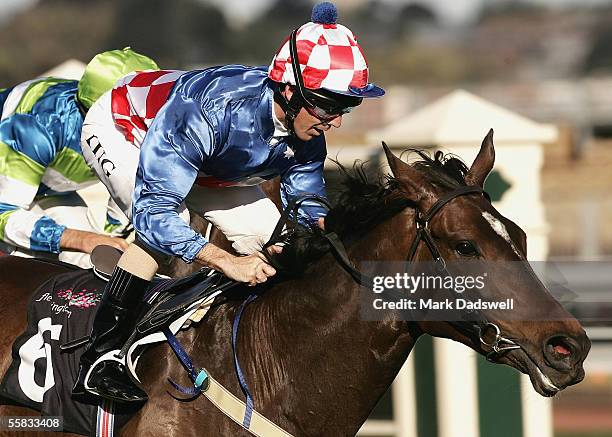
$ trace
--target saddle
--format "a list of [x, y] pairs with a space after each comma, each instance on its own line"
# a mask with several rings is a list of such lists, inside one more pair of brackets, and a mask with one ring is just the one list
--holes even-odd
[[[233, 287], [238, 284], [221, 273], [209, 268], [204, 268], [183, 278], [175, 279], [168, 279], [157, 276], [152, 282], [144, 298], [146, 304], [140, 315], [134, 331], [119, 355], [124, 356], [135, 341], [152, 333], [160, 331], [182, 316], [197, 303], [209, 300], [212, 295], [216, 295]], [[94, 274], [104, 281], [108, 282], [122, 254], [120, 250], [110, 246], [101, 245], [92, 250], [91, 259]], [[83, 337], [61, 345], [61, 351], [68, 351], [84, 345], [89, 341], [89, 337]]]

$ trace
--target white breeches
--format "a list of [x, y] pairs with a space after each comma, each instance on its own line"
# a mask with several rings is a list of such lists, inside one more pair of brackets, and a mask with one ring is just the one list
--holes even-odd
[[[76, 193], [73, 193], [65, 195], [44, 197], [31, 203], [30, 211], [42, 214], [54, 219], [57, 223], [73, 229], [99, 233], [103, 233], [102, 229], [97, 229], [96, 222], [92, 216], [91, 212], [81, 197]], [[16, 256], [55, 259], [84, 268], [90, 268], [91, 266], [89, 254], [73, 251], [62, 251], [58, 254], [49, 253], [37, 251], [33, 251], [0, 242], [0, 249], [8, 254]]]

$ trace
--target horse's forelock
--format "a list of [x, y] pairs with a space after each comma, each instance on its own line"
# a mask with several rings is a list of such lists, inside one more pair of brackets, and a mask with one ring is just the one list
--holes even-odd
[[433, 158], [427, 153], [423, 151], [414, 149], [408, 149], [409, 152], [413, 152], [419, 155], [421, 159], [414, 162], [411, 165], [423, 173], [432, 185], [442, 188], [452, 189], [462, 185], [466, 185], [465, 177], [469, 169], [465, 163], [456, 155], [449, 153], [446, 154], [441, 151], [436, 151]]

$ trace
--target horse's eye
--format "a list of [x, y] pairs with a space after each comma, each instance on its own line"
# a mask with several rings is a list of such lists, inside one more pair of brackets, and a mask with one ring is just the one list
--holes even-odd
[[479, 255], [478, 251], [471, 242], [467, 241], [461, 241], [456, 245], [455, 249], [458, 254], [462, 256], [469, 257], [474, 257]]

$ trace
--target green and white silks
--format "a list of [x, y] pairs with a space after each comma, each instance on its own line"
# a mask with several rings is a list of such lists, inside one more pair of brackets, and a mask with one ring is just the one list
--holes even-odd
[[8, 243], [22, 248], [55, 253], [59, 253], [59, 242], [65, 226], [57, 223], [51, 218], [29, 210], [36, 196], [71, 192], [95, 183], [97, 179], [82, 157], [80, 145], [80, 135], [83, 117], [75, 101], [77, 82], [53, 78], [44, 78], [23, 83], [0, 93], [2, 114], [0, 118], [0, 239]]
[[[76, 99], [78, 92], [83, 107], [88, 108], [98, 96], [111, 89], [117, 79], [131, 71], [145, 69], [158, 69], [152, 60], [127, 48], [97, 55], [87, 67], [81, 82], [54, 78], [43, 78], [25, 82], [0, 92], [0, 240], [9, 245], [28, 250], [59, 253], [61, 235], [66, 227], [58, 218], [54, 219], [41, 212], [40, 208], [31, 208], [41, 196], [64, 195], [68, 204], [68, 194], [97, 182], [97, 177], [83, 159], [80, 142], [83, 117]], [[119, 222], [115, 212], [107, 217], [107, 230], [115, 227]]]

